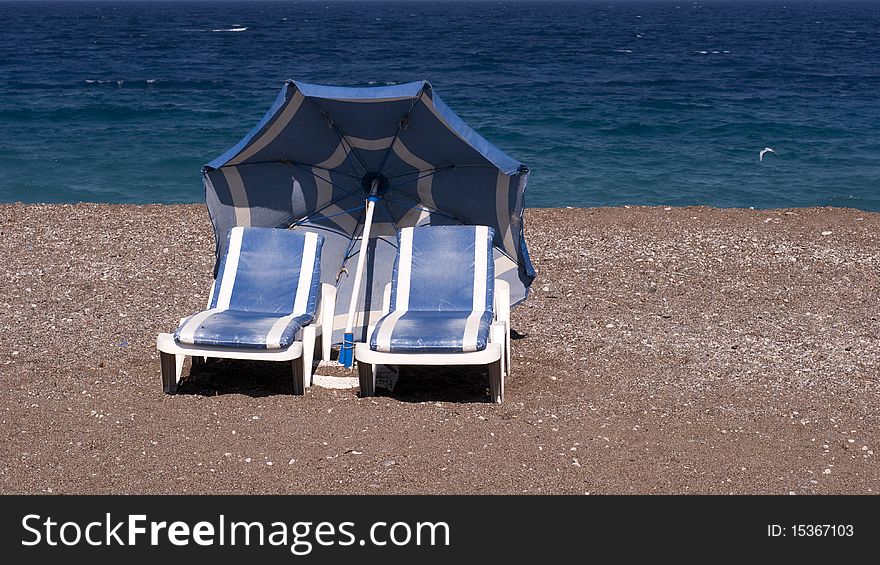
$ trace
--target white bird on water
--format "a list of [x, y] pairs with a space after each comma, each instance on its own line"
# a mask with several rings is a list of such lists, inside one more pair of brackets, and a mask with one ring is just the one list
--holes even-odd
[[763, 162], [763, 158], [766, 153], [772, 153], [776, 154], [775, 150], [769, 147], [766, 147], [760, 151], [759, 154], [759, 161]]

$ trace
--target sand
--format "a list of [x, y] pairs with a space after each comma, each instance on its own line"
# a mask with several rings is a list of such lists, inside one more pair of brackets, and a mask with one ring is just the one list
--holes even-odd
[[[175, 397], [162, 394], [155, 336], [174, 329], [179, 318], [201, 308], [209, 289], [214, 243], [204, 206], [0, 205], [0, 493], [876, 493], [880, 477], [880, 214], [847, 209], [756, 210], [695, 208], [532, 209], [527, 212], [527, 235], [538, 276], [531, 298], [513, 311], [513, 365], [503, 405], [488, 404], [486, 376], [477, 370], [405, 371], [393, 392], [362, 399], [353, 391], [312, 387], [304, 397], [293, 397], [286, 367], [271, 364], [225, 362], [194, 372]], [[321, 369], [324, 374], [348, 375], [345, 369]]]

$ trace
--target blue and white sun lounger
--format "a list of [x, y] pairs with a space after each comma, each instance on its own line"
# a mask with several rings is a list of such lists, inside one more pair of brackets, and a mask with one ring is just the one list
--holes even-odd
[[175, 393], [185, 357], [190, 355], [196, 365], [208, 358], [222, 358], [293, 362], [294, 394], [303, 394], [305, 387], [311, 385], [311, 371], [317, 335], [322, 337], [322, 357], [329, 360], [333, 318], [335, 307], [335, 286], [320, 283], [320, 261], [323, 237], [314, 233], [304, 233], [281, 229], [235, 227], [229, 231], [225, 254], [221, 259], [207, 309], [184, 319], [174, 334], [159, 334], [157, 341], [161, 361], [163, 384], [166, 393]]
[[383, 316], [369, 332], [369, 342], [356, 344], [355, 354], [358, 364], [362, 396], [372, 396], [375, 391], [375, 365], [489, 365], [490, 393], [494, 402], [502, 402], [505, 376], [509, 362], [509, 288], [506, 282], [494, 279], [493, 246], [494, 231], [488, 226], [428, 226], [402, 229], [398, 236], [398, 252], [391, 281], [385, 290]]

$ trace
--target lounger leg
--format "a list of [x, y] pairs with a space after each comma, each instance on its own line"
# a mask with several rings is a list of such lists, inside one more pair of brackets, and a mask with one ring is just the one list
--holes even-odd
[[303, 365], [304, 385], [309, 388], [312, 383], [311, 377], [312, 373], [312, 366], [314, 355], [316, 340], [316, 326], [306, 326], [303, 330], [303, 355], [302, 359]]
[[502, 371], [502, 363], [500, 359], [489, 365], [489, 383], [490, 395], [493, 402], [500, 403], [503, 401], [504, 385], [504, 377]]
[[323, 331], [321, 338], [321, 360], [328, 362], [331, 361], [332, 347], [332, 332]]
[[293, 395], [302, 395], [305, 393], [304, 370], [303, 357], [295, 359], [291, 362], [293, 379]]
[[166, 394], [172, 394], [176, 393], [177, 387], [177, 364], [176, 355], [163, 352], [160, 351], [161, 376], [162, 376], [163, 389]]
[[361, 397], [371, 397], [375, 395], [375, 373], [374, 366], [371, 364], [359, 361], [357, 362]]

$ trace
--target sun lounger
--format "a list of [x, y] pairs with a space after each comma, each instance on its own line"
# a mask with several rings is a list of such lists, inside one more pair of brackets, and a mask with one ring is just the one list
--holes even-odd
[[192, 356], [194, 365], [212, 358], [292, 362], [294, 394], [302, 394], [311, 383], [311, 371], [317, 337], [322, 337], [322, 357], [329, 361], [336, 289], [332, 285], [320, 284], [320, 260], [323, 236], [280, 229], [235, 227], [229, 231], [226, 251], [221, 260], [207, 309], [184, 319], [174, 334], [163, 333], [157, 337], [164, 391], [170, 394], [176, 392], [185, 357]]
[[494, 279], [493, 246], [493, 230], [485, 226], [429, 226], [401, 229], [398, 238], [398, 252], [391, 281], [385, 290], [383, 317], [368, 332], [368, 342], [355, 344], [355, 357], [358, 363], [361, 396], [372, 396], [375, 392], [376, 365], [488, 365], [491, 399], [501, 403], [504, 392], [504, 379], [509, 363], [509, 288], [506, 282]]

